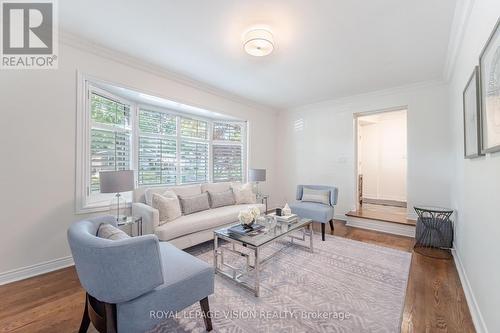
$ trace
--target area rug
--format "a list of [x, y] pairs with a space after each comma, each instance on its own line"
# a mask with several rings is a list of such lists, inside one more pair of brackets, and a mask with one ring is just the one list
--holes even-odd
[[[264, 250], [264, 255], [277, 251], [276, 255], [265, 265], [261, 273], [261, 296], [257, 298], [250, 292], [221, 276], [215, 275], [215, 293], [209, 298], [213, 319], [214, 332], [395, 332], [399, 332], [411, 259], [410, 253], [329, 235], [324, 242], [315, 234], [313, 254], [297, 244], [285, 246], [287, 241], [273, 243]], [[206, 332], [198, 303], [173, 317], [160, 323], [153, 332]], [[212, 243], [204, 243], [187, 251], [208, 263], [213, 264]], [[233, 265], [242, 265], [242, 258], [235, 257], [231, 259]]]

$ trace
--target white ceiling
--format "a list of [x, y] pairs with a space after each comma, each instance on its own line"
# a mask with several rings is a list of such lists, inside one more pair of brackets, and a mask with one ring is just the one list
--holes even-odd
[[[289, 108], [314, 102], [429, 80], [438, 80], [442, 78], [451, 26], [456, 0], [224, 0], [151, 0], [147, 1], [101, 0], [65, 0], [59, 2], [60, 24], [63, 30], [212, 86], [263, 104], [278, 108]], [[271, 27], [278, 47], [272, 55], [261, 58], [251, 57], [243, 52], [241, 41], [244, 30], [255, 24], [265, 24]]]

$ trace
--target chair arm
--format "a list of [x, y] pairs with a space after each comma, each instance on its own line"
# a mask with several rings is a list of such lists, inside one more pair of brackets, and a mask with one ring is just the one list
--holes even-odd
[[143, 231], [144, 234], [150, 234], [154, 233], [154, 229], [159, 225], [159, 211], [156, 209], [146, 204], [142, 203], [132, 203], [132, 216], [138, 216], [142, 217]]

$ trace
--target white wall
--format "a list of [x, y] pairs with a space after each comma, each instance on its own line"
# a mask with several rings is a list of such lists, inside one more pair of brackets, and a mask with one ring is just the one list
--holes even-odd
[[75, 215], [76, 108], [77, 104], [77, 70], [96, 77], [154, 95], [249, 120], [249, 167], [267, 168], [268, 181], [262, 184], [262, 190], [271, 195], [271, 201], [276, 198], [275, 139], [274, 130], [277, 118], [275, 111], [239, 102], [169, 78], [162, 74], [154, 74], [154, 68], [122, 64], [120, 56], [106, 51], [106, 57], [84, 51], [79, 48], [63, 44], [60, 49], [58, 70], [22, 70], [0, 71], [0, 103], [2, 119], [0, 123], [0, 155], [2, 159], [0, 166], [1, 187], [0, 198], [1, 225], [0, 240], [0, 278], [5, 272], [69, 256], [70, 252], [66, 239], [66, 230], [72, 221], [83, 219], [86, 215]]
[[498, 208], [500, 201], [500, 153], [492, 154], [472, 160], [463, 159], [463, 125], [462, 92], [473, 69], [478, 63], [479, 55], [500, 15], [500, 2], [496, 0], [476, 0], [472, 9], [455, 65], [450, 83], [450, 109], [454, 131], [456, 177], [452, 191], [453, 208], [457, 209], [455, 247], [467, 277], [465, 288], [470, 287], [472, 294], [469, 304], [475, 318], [478, 331], [500, 332], [500, 317], [498, 313], [500, 306], [500, 290], [498, 286], [500, 279], [500, 249], [498, 245], [500, 237], [500, 216]]
[[450, 199], [452, 148], [448, 109], [447, 91], [446, 86], [438, 83], [429, 83], [367, 94], [310, 105], [280, 113], [280, 125], [278, 170], [282, 170], [279, 185], [284, 189], [284, 194], [280, 199], [290, 201], [294, 200], [295, 186], [302, 183], [336, 185], [339, 189], [339, 201], [336, 211], [337, 217], [342, 218], [345, 213], [355, 208], [356, 184], [355, 178], [354, 113], [366, 112], [403, 106], [407, 106], [408, 173], [407, 194], [409, 213], [413, 213], [412, 208], [414, 204], [450, 205]]
[[358, 175], [363, 175], [362, 190], [362, 194], [364, 198], [379, 199], [379, 180], [380, 162], [379, 131], [376, 121], [368, 124], [358, 124], [358, 138], [357, 142], [358, 148]]
[[406, 158], [407, 152], [406, 111], [400, 111], [386, 112], [368, 116], [362, 116], [358, 118], [358, 174], [363, 174], [363, 198], [385, 200], [392, 200], [406, 202], [407, 167]]

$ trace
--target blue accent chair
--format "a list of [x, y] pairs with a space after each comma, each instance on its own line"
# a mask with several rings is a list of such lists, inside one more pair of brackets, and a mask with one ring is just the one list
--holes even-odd
[[[338, 189], [332, 186], [314, 185], [297, 185], [296, 197], [297, 201], [289, 205], [292, 212], [303, 218], [308, 218], [321, 223], [322, 236], [322, 240], [325, 241], [325, 224], [329, 222], [332, 233], [334, 229], [333, 223], [334, 211], [334, 207], [337, 203], [338, 195]], [[329, 201], [329, 205], [313, 202], [308, 202], [302, 201], [303, 189], [305, 188], [319, 190], [326, 190], [330, 192]]]
[[147, 235], [118, 240], [103, 239], [96, 236], [100, 225], [106, 223], [116, 226], [115, 218], [110, 215], [76, 222], [69, 227], [67, 235], [79, 279], [87, 293], [84, 313], [79, 331], [85, 333], [91, 321], [99, 332], [109, 332], [132, 333], [148, 331], [161, 322], [154, 314], [163, 311], [179, 311], [199, 301], [203, 312], [207, 331], [213, 329], [209, 314], [208, 296], [214, 292], [214, 272], [210, 265], [166, 242], [160, 242], [155, 235]]

